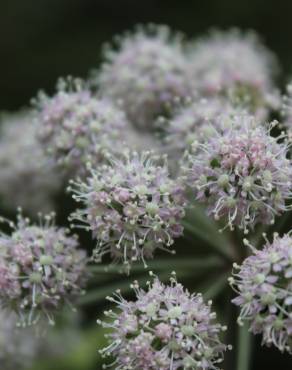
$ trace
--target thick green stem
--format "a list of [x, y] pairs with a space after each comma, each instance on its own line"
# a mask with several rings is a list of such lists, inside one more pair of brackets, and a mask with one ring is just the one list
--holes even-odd
[[247, 325], [243, 325], [245, 326], [241, 326], [238, 328], [237, 347], [237, 363], [236, 370], [250, 370], [250, 365], [251, 365], [250, 361], [252, 348], [251, 343], [251, 334], [248, 330]]

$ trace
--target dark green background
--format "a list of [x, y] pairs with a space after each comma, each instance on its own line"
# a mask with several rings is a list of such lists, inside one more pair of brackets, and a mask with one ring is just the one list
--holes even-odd
[[[85, 77], [90, 69], [98, 65], [100, 58], [100, 47], [103, 42], [110, 40], [113, 35], [130, 28], [137, 23], [155, 22], [169, 24], [172, 28], [181, 30], [192, 37], [203, 33], [211, 27], [227, 28], [231, 26], [236, 26], [244, 29], [251, 28], [256, 30], [263, 38], [268, 46], [278, 55], [283, 71], [281, 81], [282, 85], [292, 71], [292, 1], [246, 0], [191, 1], [173, 0], [165, 1], [151, 0], [9, 0], [0, 0], [0, 110], [13, 110], [28, 104], [31, 97], [35, 95], [38, 89], [45, 88], [51, 92], [58, 76], [70, 74]], [[287, 370], [291, 368], [291, 360], [274, 349], [264, 349], [257, 343], [255, 347], [255, 359], [252, 370]], [[59, 370], [64, 367], [55, 365], [54, 369]]]
[[165, 1], [155, 0], [0, 0], [0, 51], [1, 55], [0, 102], [0, 109], [13, 109], [23, 105], [34, 95], [37, 89], [42, 88], [51, 89], [58, 76], [69, 74], [85, 76], [89, 68], [95, 67], [99, 60], [100, 43], [111, 39], [112, 35], [130, 28], [138, 22], [151, 22], [164, 23], [181, 30], [190, 36], [195, 36], [214, 26], [223, 27], [237, 26], [243, 28], [252, 28], [258, 31], [267, 43], [278, 55], [284, 68], [286, 75], [292, 68], [291, 35], [292, 7], [291, 1], [247, 0], [219, 0], [215, 1], [207, 0], [192, 1], [174, 0]]

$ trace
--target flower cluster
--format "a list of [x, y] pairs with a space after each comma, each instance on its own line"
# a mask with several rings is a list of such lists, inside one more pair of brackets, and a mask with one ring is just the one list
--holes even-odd
[[[31, 333], [42, 332], [42, 323], [53, 325], [55, 317], [67, 306], [72, 307], [88, 282], [89, 271], [101, 273], [105, 266], [89, 266], [85, 251], [79, 248], [78, 236], [70, 234], [70, 230], [56, 226], [54, 213], [43, 216], [53, 205], [53, 199], [71, 177], [68, 189], [76, 203], [75, 210], [69, 215], [70, 227], [82, 229], [91, 234], [94, 244], [92, 258], [93, 262], [117, 264], [116, 272], [145, 269], [149, 260], [162, 251], [175, 253], [174, 242], [191, 247], [187, 239], [193, 235], [192, 243], [202, 240], [204, 244], [191, 253], [198, 257], [208, 247], [214, 247], [210, 258], [191, 261], [188, 257], [173, 261], [185, 276], [195, 278], [192, 268], [199, 267], [199, 279], [203, 279], [214, 265], [219, 268], [206, 294], [213, 297], [225, 288], [227, 264], [236, 261], [230, 283], [238, 295], [232, 302], [240, 308], [239, 325], [247, 321], [253, 334], [262, 334], [264, 344], [292, 353], [292, 230], [281, 238], [276, 233], [272, 242], [257, 251], [245, 238], [243, 243], [252, 249], [252, 255], [245, 254], [236, 238], [243, 233], [229, 233], [219, 238], [211, 218], [219, 221], [221, 230], [239, 228], [246, 234], [258, 224], [273, 225], [277, 216], [292, 209], [292, 157], [289, 140], [292, 135], [292, 84], [288, 84], [287, 93], [283, 100], [283, 115], [288, 134], [279, 131], [280, 126], [275, 122], [265, 125], [273, 109], [279, 110], [279, 95], [275, 88], [276, 60], [255, 35], [232, 30], [225, 32], [215, 31], [201, 41], [186, 43], [180, 33], [173, 33], [168, 27], [151, 24], [117, 38], [115, 43], [104, 46], [102, 66], [85, 81], [71, 77], [59, 80], [52, 96], [42, 92], [32, 101], [32, 109], [17, 116], [6, 116], [0, 132], [0, 204], [9, 209], [21, 207], [40, 216], [39, 223], [33, 223], [19, 209], [15, 223], [0, 217], [3, 228], [0, 232], [0, 366], [8, 370], [22, 367], [41, 350], [49, 356], [61, 355], [83, 338], [68, 330], [65, 337], [58, 334], [45, 342], [38, 342]], [[114, 361], [103, 367], [119, 370], [220, 370], [225, 351], [232, 348], [222, 343], [220, 335], [227, 328], [216, 322], [211, 301], [205, 303], [202, 294], [192, 294], [176, 281], [175, 272], [166, 285], [150, 271], [151, 280], [143, 290], [136, 281], [131, 286], [135, 294], [135, 300], [126, 300], [118, 289], [108, 300], [113, 307], [105, 312], [106, 320], [97, 322], [107, 331], [108, 346], [100, 351], [102, 357], [113, 357]], [[168, 261], [158, 259], [154, 265], [165, 274], [169, 266]], [[82, 303], [95, 299], [97, 294], [88, 294]], [[240, 332], [238, 347], [248, 338]], [[201, 206], [197, 203], [202, 203], [209, 217], [201, 213]], [[189, 234], [181, 240], [185, 226]]]
[[61, 188], [62, 184], [62, 179], [43, 153], [36, 137], [37, 128], [33, 121], [31, 112], [23, 112], [13, 115], [7, 115], [2, 117], [0, 141], [0, 195], [3, 206], [10, 209], [21, 207], [28, 212], [33, 213], [40, 211], [46, 212], [54, 209], [54, 197]]
[[152, 257], [155, 248], [168, 249], [173, 243], [175, 238], [181, 236], [183, 230], [180, 221], [184, 215], [185, 200], [183, 194], [183, 189], [179, 182], [170, 179], [165, 161], [160, 163], [164, 159], [154, 155], [150, 152], [139, 153], [126, 151], [118, 158], [111, 157], [108, 164], [97, 169], [91, 170], [91, 175], [86, 182], [72, 182], [73, 186], [72, 190], [74, 199], [84, 205], [83, 209], [79, 209], [71, 217], [79, 221], [91, 232], [98, 242], [95, 252], [95, 259], [100, 260], [104, 254], [110, 253], [114, 260], [123, 260], [124, 264], [129, 267], [132, 261], [142, 260], [146, 266], [145, 259]]
[[147, 27], [138, 27], [135, 33], [131, 34], [127, 34], [123, 37], [118, 39], [118, 51], [111, 47], [105, 47], [104, 56], [105, 61], [95, 78], [100, 89], [104, 94], [122, 102], [122, 105], [131, 121], [140, 128], [149, 129], [155, 118], [166, 110], [167, 104], [175, 98], [185, 98], [189, 96], [191, 91], [188, 76], [188, 62], [183, 50], [180, 34], [173, 35], [168, 27], [150, 25]]
[[84, 172], [88, 161], [92, 162], [97, 165], [103, 162], [106, 151], [115, 151], [117, 139], [122, 144], [123, 132], [127, 125], [127, 121], [124, 112], [117, 107], [107, 98], [99, 98], [93, 95], [89, 91], [80, 80], [70, 78], [66, 80], [60, 79], [57, 86], [57, 92], [53, 97], [49, 97], [41, 92], [35, 102], [37, 110], [36, 116], [39, 126], [39, 139], [48, 154], [52, 156], [58, 164], [67, 167], [75, 173], [79, 173]]
[[43, 217], [40, 226], [34, 225], [19, 213], [17, 223], [8, 223], [12, 228], [11, 235], [0, 233], [0, 303], [2, 307], [6, 307], [17, 313], [19, 318], [19, 324], [24, 326], [34, 324], [44, 317], [48, 317], [49, 323], [54, 324], [53, 315], [62, 303], [70, 303], [73, 298], [82, 293], [82, 288], [86, 280], [86, 274], [85, 270], [87, 259], [84, 251], [78, 249], [77, 237], [68, 235], [68, 230], [54, 226], [54, 217], [50, 215]]
[[273, 78], [273, 73], [276, 69], [276, 63], [274, 55], [269, 52], [265, 47], [258, 39], [256, 35], [252, 33], [241, 34], [236, 28], [227, 32], [217, 31], [212, 32], [207, 38], [203, 38], [193, 44], [190, 53], [190, 57], [191, 61], [190, 66], [192, 78], [197, 89], [204, 94], [211, 95], [220, 93], [234, 98], [246, 104], [250, 109], [254, 113], [261, 117], [265, 117], [268, 112], [269, 108], [275, 108], [279, 103], [279, 97], [274, 87]]
[[200, 294], [191, 294], [172, 277], [170, 285], [165, 285], [155, 278], [152, 284], [150, 282], [147, 292], [141, 289], [136, 281], [132, 286], [136, 294], [136, 301], [126, 301], [117, 290], [113, 297], [108, 297], [109, 301], [117, 305], [118, 312], [110, 311], [104, 312], [111, 322], [98, 322], [111, 330], [108, 336], [110, 342], [109, 346], [100, 351], [104, 356], [113, 355], [116, 359], [114, 364], [116, 370], [125, 370], [129, 369], [138, 370], [177, 370], [181, 369], [212, 370], [218, 369], [217, 365], [222, 362], [224, 353], [228, 347], [220, 342], [219, 333], [227, 328], [214, 322], [216, 314], [211, 312], [211, 301], [205, 304]]
[[212, 215], [217, 219], [227, 218], [227, 225], [232, 230], [235, 224], [246, 232], [258, 222], [272, 224], [276, 216], [291, 208], [284, 202], [291, 198], [292, 165], [290, 160], [286, 158], [287, 150], [287, 142], [278, 142], [284, 135], [274, 138], [270, 134], [273, 123], [269, 129], [254, 124], [253, 117], [242, 115], [233, 118], [240, 121], [233, 127], [222, 134], [213, 135], [205, 144], [195, 144], [194, 152], [189, 153], [186, 157], [185, 176], [189, 185], [194, 191], [197, 199], [201, 202], [205, 202], [208, 206], [208, 213]]
[[286, 350], [292, 353], [292, 244], [292, 236], [287, 234], [281, 238], [276, 234], [272, 243], [267, 242], [262, 250], [255, 250], [253, 247], [253, 254], [244, 260], [241, 266], [234, 265], [235, 270], [232, 277], [229, 279], [230, 283], [234, 288], [238, 295], [232, 302], [241, 307], [239, 322], [240, 324], [244, 319], [250, 323], [253, 334], [263, 334], [263, 343], [267, 345], [273, 344], [282, 351]]
[[241, 111], [240, 107], [235, 107], [227, 100], [217, 96], [218, 97], [213, 97], [196, 100], [182, 108], [181, 106], [171, 119], [168, 120], [166, 125], [163, 118], [159, 119], [163, 122], [165, 133], [165, 137], [164, 141], [167, 151], [176, 158], [186, 150], [190, 149], [194, 141], [204, 142], [210, 137], [214, 135], [216, 131], [222, 132], [230, 128], [235, 121], [231, 119], [234, 115], [238, 115]]
[[22, 369], [26, 368], [30, 366], [39, 349], [39, 340], [34, 336], [29, 328], [25, 329], [17, 330], [15, 327], [15, 321], [16, 319], [14, 313], [7, 313], [1, 310], [0, 315], [0, 358], [1, 368], [4, 370], [9, 370]]

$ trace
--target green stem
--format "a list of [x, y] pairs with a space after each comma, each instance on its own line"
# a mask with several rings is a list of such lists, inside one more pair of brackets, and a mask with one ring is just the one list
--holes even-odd
[[[210, 256], [212, 257], [198, 258], [176, 258], [156, 259], [148, 262], [147, 270], [156, 270], [161, 271], [166, 270], [170, 271], [181, 268], [186, 269], [200, 269], [213, 268], [223, 266], [224, 262], [223, 259], [217, 256]], [[89, 271], [94, 274], [106, 274], [104, 273], [113, 274], [118, 273], [120, 269], [120, 266], [113, 265], [108, 266], [96, 265], [89, 266]], [[147, 271], [142, 263], [138, 264], [138, 263], [131, 267], [131, 273]]]
[[248, 330], [247, 324], [243, 326], [240, 326], [238, 330], [237, 347], [237, 363], [236, 370], [249, 370], [250, 368], [251, 349], [251, 334]]
[[291, 212], [286, 212], [276, 223], [273, 228], [271, 228], [272, 233], [277, 232], [282, 236], [283, 232], [287, 231], [288, 230], [284, 230], [288, 227], [290, 227], [291, 223], [291, 218], [292, 212], [290, 211]]
[[229, 274], [224, 273], [223, 275], [216, 279], [216, 281], [204, 292], [203, 293], [205, 300], [214, 299], [222, 292], [223, 289], [227, 287], [227, 278]]
[[[78, 305], [85, 305], [94, 303], [98, 303], [99, 301], [104, 300], [106, 296], [111, 295], [115, 290], [120, 289], [124, 295], [128, 294], [131, 290], [130, 286], [133, 280], [133, 279], [128, 278], [126, 279], [120, 279], [111, 283], [101, 286], [100, 286], [93, 290], [88, 292], [77, 301]], [[182, 270], [177, 270], [177, 275], [179, 279], [183, 278], [190, 275], [195, 276], [193, 269], [184, 269]], [[145, 286], [147, 282], [151, 279], [148, 274], [141, 277], [137, 279], [141, 287]], [[163, 271], [159, 276], [160, 280], [163, 281], [167, 280], [171, 276], [171, 272], [169, 271]]]
[[230, 249], [229, 247], [229, 241], [221, 234], [214, 235], [214, 234], [210, 232], [210, 230], [205, 229], [194, 226], [196, 225], [191, 224], [187, 221], [183, 221], [182, 223], [186, 231], [190, 232], [192, 234], [205, 242], [222, 255], [230, 260], [234, 260], [234, 258], [231, 247]]
[[201, 205], [195, 204], [194, 205], [189, 207], [186, 213], [186, 218], [189, 220], [194, 222], [200, 227], [206, 228], [212, 232], [217, 234], [218, 232], [218, 224], [216, 224], [208, 215], [207, 217], [206, 211]]

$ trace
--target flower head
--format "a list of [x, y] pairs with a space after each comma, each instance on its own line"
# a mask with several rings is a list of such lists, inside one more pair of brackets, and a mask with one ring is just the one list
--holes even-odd
[[0, 358], [1, 368], [4, 370], [24, 369], [31, 365], [39, 350], [39, 340], [29, 328], [23, 329], [16, 329], [15, 324], [16, 319], [15, 314], [2, 311], [0, 313]]
[[277, 66], [274, 55], [262, 44], [256, 35], [250, 32], [243, 34], [237, 29], [233, 29], [227, 32], [217, 31], [212, 32], [207, 38], [203, 38], [192, 45], [190, 52], [190, 56], [191, 60], [190, 67], [195, 87], [203, 94], [210, 95], [220, 93], [224, 95], [230, 96], [244, 103], [250, 108], [251, 112], [262, 118], [266, 116], [270, 108], [278, 107], [279, 101], [279, 97], [274, 87], [273, 74]]
[[79, 173], [85, 170], [86, 164], [89, 161], [97, 165], [103, 162], [106, 151], [115, 151], [117, 138], [122, 142], [123, 132], [127, 124], [124, 113], [109, 100], [105, 98], [99, 98], [92, 95], [82, 82], [77, 79], [73, 80], [69, 78], [68, 80], [60, 79], [57, 86], [57, 92], [53, 97], [49, 97], [43, 93], [40, 93], [39, 98], [34, 102], [37, 108], [36, 119], [39, 125], [39, 139], [48, 154], [52, 155], [57, 163], [63, 166], [67, 166], [75, 172]]
[[19, 213], [17, 223], [9, 223], [12, 229], [11, 235], [0, 233], [0, 305], [8, 308], [18, 313], [20, 325], [33, 325], [43, 317], [47, 317], [50, 323], [54, 324], [53, 317], [55, 311], [81, 293], [86, 279], [85, 269], [87, 260], [85, 252], [78, 249], [77, 237], [68, 235], [68, 230], [54, 226], [54, 217], [50, 215], [44, 217], [39, 225], [30, 224], [30, 221]]
[[204, 142], [218, 131], [222, 132], [229, 129], [234, 123], [233, 116], [238, 115], [241, 111], [241, 109], [232, 105], [227, 99], [223, 99], [220, 97], [210, 97], [196, 100], [185, 106], [179, 108], [175, 114], [166, 122], [162, 117], [160, 120], [165, 132], [164, 144], [168, 152], [173, 155], [177, 161], [177, 154], [183, 154], [184, 151], [190, 149], [194, 141]]
[[291, 198], [292, 164], [286, 157], [288, 147], [286, 142], [278, 142], [284, 135], [274, 138], [269, 134], [273, 124], [267, 129], [255, 123], [251, 116], [241, 115], [233, 118], [236, 122], [230, 129], [223, 133], [218, 133], [210, 138], [208, 142], [202, 144], [194, 142], [193, 151], [186, 156], [186, 165], [184, 169], [188, 184], [193, 189], [198, 200], [207, 204], [209, 213], [217, 219], [227, 219], [227, 224], [232, 230], [235, 224], [246, 232], [257, 223], [273, 223], [276, 216], [291, 208], [284, 203]]
[[166, 110], [167, 103], [171, 102], [175, 98], [185, 98], [190, 95], [190, 84], [188, 83], [187, 66], [188, 64], [187, 59], [183, 52], [182, 39], [180, 34], [172, 34], [168, 27], [162, 26], [149, 25], [148, 27], [138, 27], [135, 33], [126, 35], [118, 39], [118, 51], [111, 47], [106, 47], [104, 53], [105, 62], [96, 76], [96, 82], [105, 95], [121, 102], [130, 120], [139, 127], [147, 129], [153, 124], [153, 119]]
[[184, 215], [185, 200], [183, 194], [183, 188], [180, 184], [169, 177], [167, 166], [161, 159], [150, 152], [139, 153], [126, 151], [119, 158], [109, 157], [109, 164], [90, 171], [91, 175], [86, 182], [81, 181], [73, 182], [73, 197], [83, 205], [83, 209], [79, 209], [71, 217], [81, 222], [92, 232], [98, 243], [94, 255], [95, 259], [99, 261], [104, 254], [110, 253], [114, 260], [122, 260], [128, 268], [133, 261], [142, 260], [145, 265], [145, 260], [153, 256], [154, 250], [168, 248], [173, 244], [173, 239], [179, 237], [183, 230], [180, 221]]
[[291, 279], [292, 275], [292, 238], [290, 234], [286, 234], [281, 238], [276, 234], [272, 243], [267, 242], [262, 250], [257, 250], [253, 248], [253, 254], [244, 260], [241, 266], [235, 265], [233, 276], [229, 280], [232, 286], [238, 295], [232, 302], [241, 308], [239, 322], [246, 321], [250, 323], [251, 331], [255, 334], [263, 334], [263, 343], [267, 345], [274, 345], [282, 351], [286, 350], [292, 353], [292, 283]]
[[108, 297], [109, 301], [117, 304], [117, 310], [104, 312], [111, 322], [99, 322], [103, 327], [112, 329], [108, 335], [110, 345], [99, 352], [104, 356], [111, 355], [116, 358], [114, 364], [116, 370], [124, 370], [128, 369], [139, 370], [174, 370], [185, 369], [208, 370], [218, 369], [217, 364], [221, 363], [227, 347], [220, 342], [219, 335], [226, 328], [214, 322], [216, 314], [211, 312], [211, 302], [205, 305], [201, 294], [191, 294], [172, 277], [170, 285], [165, 285], [156, 278], [149, 285], [147, 291], [141, 289], [136, 281], [133, 286], [136, 296], [136, 301], [128, 301], [123, 298], [118, 290], [113, 297]]
[[36, 137], [37, 128], [33, 120], [31, 112], [21, 112], [17, 114], [5, 115], [2, 117], [0, 141], [0, 195], [3, 206], [10, 209], [21, 207], [28, 212], [33, 213], [40, 211], [47, 212], [55, 208], [54, 197], [62, 186], [62, 177], [57, 173], [56, 168], [49, 163], [40, 146]]

